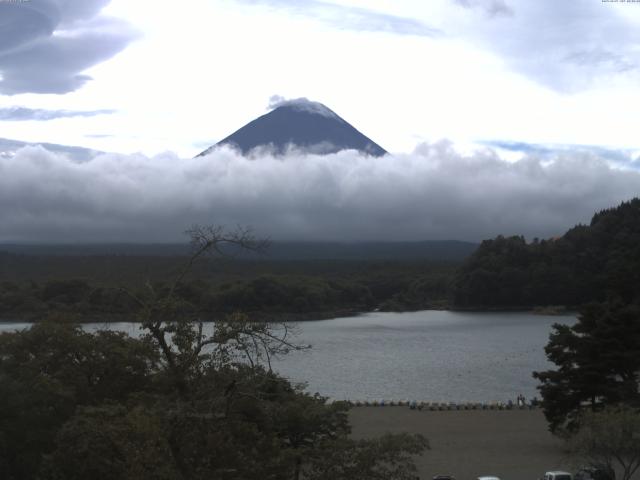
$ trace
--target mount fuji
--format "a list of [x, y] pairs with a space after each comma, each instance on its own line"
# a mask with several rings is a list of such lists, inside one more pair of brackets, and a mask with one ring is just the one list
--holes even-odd
[[356, 150], [364, 154], [377, 157], [387, 154], [385, 150], [367, 137], [323, 104], [302, 98], [294, 100], [282, 100], [275, 104], [270, 112], [252, 121], [224, 139], [202, 152], [198, 156], [206, 155], [219, 146], [227, 145], [238, 149], [243, 155], [247, 155], [257, 148], [263, 148], [277, 155], [281, 155], [292, 149], [315, 154], [329, 154], [349, 149]]

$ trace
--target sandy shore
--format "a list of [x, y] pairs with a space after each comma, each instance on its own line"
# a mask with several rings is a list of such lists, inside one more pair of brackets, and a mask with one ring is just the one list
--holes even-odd
[[355, 438], [364, 438], [389, 433], [421, 433], [429, 440], [431, 449], [416, 461], [421, 479], [429, 479], [438, 474], [451, 474], [458, 480], [470, 480], [482, 475], [497, 475], [503, 480], [537, 480], [548, 470], [566, 470], [572, 472], [574, 467], [564, 451], [562, 442], [554, 438], [547, 430], [547, 425], [541, 410], [512, 410], [496, 411], [492, 410], [442, 411], [411, 410], [407, 407], [356, 407], [351, 410], [350, 417]]

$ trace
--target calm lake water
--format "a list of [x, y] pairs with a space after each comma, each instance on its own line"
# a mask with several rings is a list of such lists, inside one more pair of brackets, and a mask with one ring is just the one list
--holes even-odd
[[[538, 395], [531, 371], [550, 368], [543, 351], [553, 323], [575, 323], [574, 316], [548, 316], [523, 313], [466, 313], [442, 311], [422, 311], [407, 313], [372, 313], [354, 317], [299, 323], [298, 343], [311, 344], [311, 350], [293, 353], [275, 362], [273, 367], [294, 382], [308, 381], [308, 390], [336, 399], [369, 400], [417, 400], [445, 402], [485, 402], [514, 400], [520, 392], [528, 398]], [[106, 325], [101, 323], [85, 325], [88, 330], [96, 330], [104, 327], [125, 331], [133, 335], [139, 334], [138, 324], [116, 323]], [[29, 327], [25, 323], [0, 323], [0, 331]]]

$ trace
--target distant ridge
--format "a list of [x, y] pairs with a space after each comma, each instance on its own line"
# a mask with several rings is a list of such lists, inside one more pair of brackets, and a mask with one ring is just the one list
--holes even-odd
[[289, 148], [295, 148], [307, 153], [324, 154], [336, 153], [343, 150], [352, 149], [368, 155], [377, 157], [385, 155], [387, 152], [323, 104], [303, 99], [281, 101], [268, 113], [254, 120], [198, 155], [205, 156], [217, 147], [225, 145], [232, 146], [246, 155], [256, 148], [265, 148], [278, 155], [284, 154]]
[[[458, 261], [467, 257], [477, 249], [477, 244], [461, 241], [421, 241], [419, 242], [363, 242], [349, 243], [327, 242], [273, 242], [264, 255], [244, 252], [228, 252], [240, 258], [269, 261], [280, 260], [406, 260], [418, 259], [440, 261]], [[4, 254], [43, 256], [94, 256], [113, 255], [136, 256], [177, 256], [188, 255], [190, 251], [186, 244], [87, 244], [65, 245], [27, 244], [0, 244], [0, 258]]]

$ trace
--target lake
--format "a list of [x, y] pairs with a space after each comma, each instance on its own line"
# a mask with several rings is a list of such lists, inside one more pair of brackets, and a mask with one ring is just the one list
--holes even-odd
[[[274, 362], [274, 369], [295, 382], [308, 381], [308, 390], [336, 399], [367, 400], [411, 400], [437, 402], [486, 402], [514, 400], [520, 392], [528, 398], [538, 395], [531, 371], [551, 368], [545, 357], [544, 350], [553, 323], [575, 323], [575, 316], [550, 316], [508, 312], [490, 313], [438, 311], [431, 310], [405, 313], [376, 312], [353, 317], [298, 323], [298, 343], [311, 344], [311, 350], [292, 353]], [[134, 336], [139, 332], [138, 325], [131, 323], [85, 324], [87, 331], [106, 327], [126, 331]], [[28, 327], [27, 323], [0, 323], [0, 331]]]

